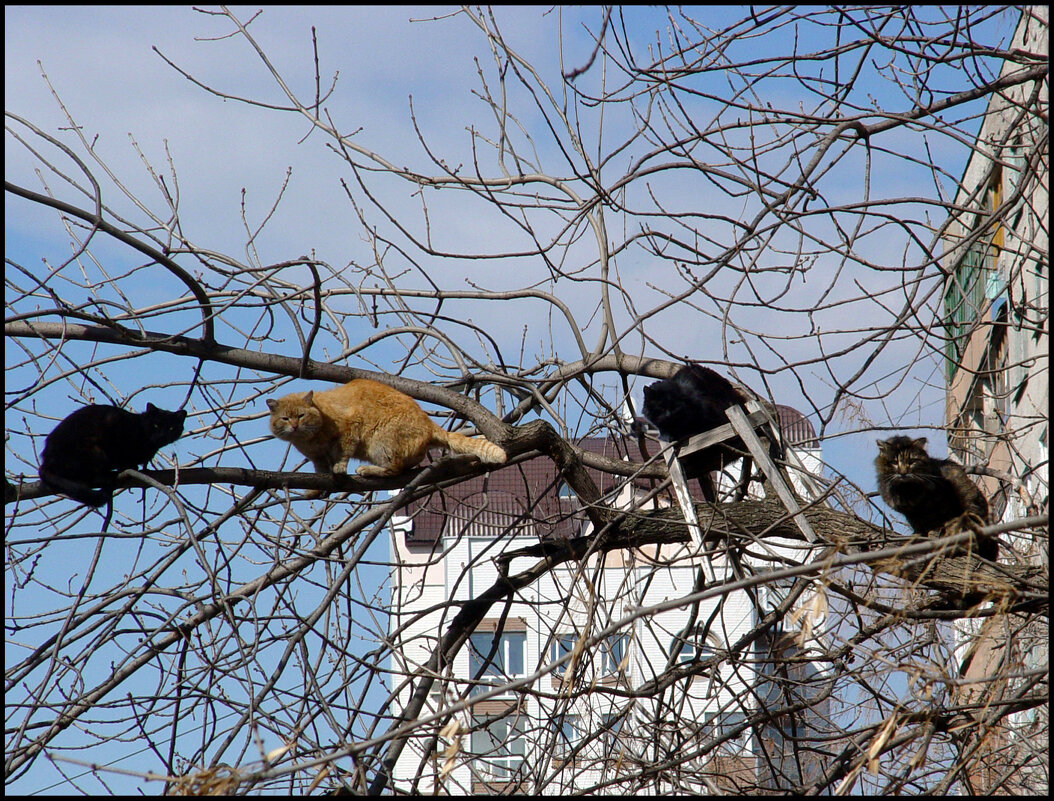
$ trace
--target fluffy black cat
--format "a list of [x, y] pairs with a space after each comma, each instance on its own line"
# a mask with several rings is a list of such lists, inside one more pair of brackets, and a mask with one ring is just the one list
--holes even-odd
[[728, 423], [725, 410], [735, 404], [743, 403], [744, 399], [730, 382], [712, 369], [697, 365], [688, 365], [679, 369], [672, 378], [656, 382], [644, 388], [643, 414], [657, 428], [662, 436], [671, 441], [679, 440]]
[[167, 411], [148, 403], [146, 411], [139, 414], [108, 405], [89, 405], [77, 410], [62, 420], [48, 436], [41, 456], [40, 477], [44, 484], [82, 503], [95, 507], [101, 506], [112, 500], [117, 474], [124, 469], [137, 468], [148, 463], [162, 447], [176, 441], [182, 435], [187, 410]]
[[[875, 461], [879, 490], [882, 498], [890, 507], [904, 516], [917, 534], [924, 534], [940, 529], [950, 522], [966, 514], [974, 515], [982, 524], [988, 521], [989, 507], [987, 500], [974, 483], [969, 479], [961, 466], [949, 460], [932, 458], [926, 451], [926, 438], [911, 439], [905, 436], [896, 436], [886, 440], [878, 440], [879, 454]], [[999, 545], [997, 538], [984, 538], [977, 543], [977, 555], [995, 562]]]
[[[728, 380], [708, 367], [688, 365], [679, 369], [672, 378], [659, 381], [644, 387], [643, 415], [659, 430], [662, 437], [670, 441], [677, 441], [729, 423], [724, 411], [734, 404], [742, 404], [746, 400]], [[741, 456], [742, 441], [737, 440], [690, 455], [680, 461], [687, 477], [696, 477], [707, 500], [715, 501], [716, 493], [710, 473], [720, 468], [723, 462], [733, 461]]]

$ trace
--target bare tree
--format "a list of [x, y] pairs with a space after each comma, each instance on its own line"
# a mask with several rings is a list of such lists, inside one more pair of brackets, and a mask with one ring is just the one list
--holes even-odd
[[[71, 244], [62, 262], [7, 259], [7, 600], [7, 782], [34, 776], [47, 756], [62, 773], [139, 752], [137, 773], [167, 780], [166, 790], [385, 791], [409, 737], [433, 736], [438, 757], [466, 700], [454, 698], [433, 715], [425, 706], [437, 676], [461, 652], [481, 621], [543, 575], [601, 554], [689, 540], [680, 512], [615, 508], [609, 489], [645, 479], [664, 495], [668, 473], [620, 413], [646, 379], [667, 378], [686, 360], [713, 364], [769, 400], [796, 405], [813, 420], [827, 456], [823, 498], [804, 513], [823, 546], [808, 559], [743, 576], [737, 588], [820, 580], [837, 618], [820, 655], [778, 651], [785, 666], [822, 661], [824, 674], [789, 670], [746, 728], [822, 707], [824, 715], [791, 747], [800, 767], [774, 766], [778, 788], [793, 792], [944, 792], [968, 783], [977, 754], [1008, 726], [1018, 735], [997, 741], [1005, 775], [989, 789], [1046, 789], [1046, 666], [1029, 662], [1046, 636], [1047, 568], [1012, 556], [1046, 546], [1046, 491], [1004, 475], [1009, 491], [1030, 493], [1031, 516], [987, 530], [1018, 537], [998, 567], [973, 558], [969, 530], [906, 540], [870, 499], [874, 433], [902, 429], [913, 411], [940, 406], [948, 345], [972, 332], [943, 326], [948, 227], [978, 204], [959, 205], [960, 175], [992, 97], [1014, 98], [1026, 144], [1020, 195], [1047, 175], [1046, 57], [1009, 44], [1015, 24], [1032, 7], [763, 8], [716, 27], [678, 11], [644, 39], [636, 9], [590, 9], [581, 32], [564, 30], [563, 9], [549, 12], [562, 63], [531, 63], [494, 10], [462, 8], [457, 20], [477, 30], [493, 60], [479, 65], [478, 108], [464, 153], [441, 153], [409, 107], [421, 157], [409, 167], [356, 133], [363, 120], [332, 106], [326, 36], [310, 43], [316, 90], [298, 95], [234, 12], [216, 12], [227, 36], [249, 43], [284, 100], [247, 99], [170, 65], [214, 96], [301, 118], [330, 154], [369, 257], [338, 265], [297, 253], [267, 257], [256, 245], [282, 200], [259, 222], [245, 215], [245, 256], [214, 251], [182, 223], [177, 174], [143, 160], [157, 192], [138, 197], [96, 152], [86, 121], [72, 117], [60, 133], [8, 112], [8, 144], [36, 165], [37, 185], [5, 183], [9, 202], [52, 210]], [[426, 665], [403, 671], [394, 658], [406, 645], [389, 623], [387, 540], [393, 518], [424, 502], [441, 509], [453, 488], [486, 472], [470, 459], [442, 459], [397, 479], [318, 476], [267, 435], [265, 401], [294, 381], [341, 382], [375, 377], [425, 403], [439, 421], [500, 443], [515, 464], [548, 459], [582, 504], [590, 534], [519, 552], [493, 585], [466, 603], [450, 601]], [[139, 409], [159, 396], [191, 412], [175, 466], [123, 473], [111, 515], [100, 515], [53, 494], [35, 479], [44, 436], [75, 406], [95, 401]], [[727, 739], [699, 727], [654, 736], [654, 749], [616, 760], [595, 793], [686, 787], [755, 793], [758, 773], [712, 776], [698, 766]], [[801, 539], [788, 511], [774, 499], [698, 504], [708, 541], [743, 551], [771, 536]], [[962, 619], [998, 620], [1015, 647], [978, 700], [956, 694], [962, 649], [949, 624]], [[739, 663], [766, 637], [776, 643], [793, 596], [712, 662], [669, 666], [630, 694], [676, 707], [686, 674]], [[730, 591], [728, 585], [697, 587], [672, 601], [684, 608]], [[522, 778], [531, 791], [553, 790], [566, 776], [540, 769]], [[581, 448], [583, 435], [617, 441], [621, 459]], [[984, 220], [1009, 225], [1017, 206], [1008, 199]], [[1045, 238], [1022, 264], [1047, 266]], [[329, 489], [325, 501], [303, 501], [301, 489]], [[537, 676], [516, 692], [545, 695]], [[611, 723], [586, 734], [598, 742], [614, 731]], [[1025, 309], [1043, 333], [1046, 311]], [[927, 412], [925, 425], [943, 428], [941, 412]]]

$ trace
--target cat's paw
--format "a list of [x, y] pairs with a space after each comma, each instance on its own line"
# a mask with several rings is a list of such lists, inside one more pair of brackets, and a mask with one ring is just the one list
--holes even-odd
[[377, 466], [375, 465], [365, 464], [358, 467], [356, 473], [361, 476], [366, 477], [388, 477], [394, 474], [389, 469]]
[[348, 471], [348, 460], [345, 459], [334, 463], [332, 467], [332, 473], [336, 475], [347, 475]]

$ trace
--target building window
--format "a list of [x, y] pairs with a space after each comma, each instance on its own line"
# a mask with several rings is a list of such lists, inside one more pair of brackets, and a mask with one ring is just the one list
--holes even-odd
[[611, 758], [616, 757], [623, 751], [620, 741], [620, 734], [624, 718], [624, 714], [612, 713], [602, 715], [602, 729], [600, 739], [603, 758]]
[[986, 437], [987, 423], [986, 397], [991, 406], [991, 391], [986, 378], [978, 377], [971, 386], [952, 427], [948, 434], [949, 449], [956, 458], [965, 465], [983, 464], [987, 462], [989, 441]]
[[626, 652], [628, 636], [623, 633], [606, 638], [601, 644], [602, 668], [604, 675], [609, 675], [618, 672], [623, 663]]
[[470, 637], [469, 659], [470, 677], [474, 680], [487, 683], [473, 687], [472, 694], [489, 690], [488, 684], [495, 685], [503, 684], [513, 679], [525, 676], [526, 654], [526, 632], [520, 632], [502, 632], [496, 635], [491, 632], [474, 633]]
[[472, 764], [481, 779], [492, 781], [508, 781], [513, 778], [521, 768], [526, 752], [522, 717], [507, 715], [493, 719], [485, 716], [473, 718], [473, 729], [470, 739], [471, 752], [475, 757]]
[[945, 314], [946, 352], [949, 379], [958, 368], [970, 332], [980, 319], [985, 302], [989, 255], [993, 248], [990, 237], [980, 236], [970, 247], [956, 266], [948, 281], [944, 299]]
[[746, 721], [747, 717], [743, 712], [727, 712], [723, 713], [704, 715], [704, 720], [713, 725], [713, 736], [718, 737], [730, 736], [730, 739], [724, 741], [719, 748], [726, 753], [737, 755], [750, 750], [751, 742], [751, 730], [748, 726], [737, 734], [732, 734]]
[[571, 501], [576, 500], [577, 496], [574, 490], [565, 482], [561, 481], [558, 486], [557, 491], [557, 497], [562, 500]]
[[[552, 661], [555, 661], [571, 653], [578, 639], [578, 635], [574, 634], [559, 634], [554, 637], [552, 645]], [[563, 675], [567, 670], [570, 664], [570, 660], [556, 666], [553, 671], [555, 675]]]
[[996, 166], [984, 193], [983, 208], [976, 216], [971, 234], [977, 236], [954, 269], [948, 281], [944, 295], [947, 367], [949, 380], [957, 369], [971, 331], [981, 319], [981, 315], [989, 300], [999, 297], [1006, 285], [998, 270], [999, 253], [1005, 246], [1005, 227], [1003, 221], [995, 216], [1003, 201], [1003, 179], [1001, 167]]
[[705, 629], [697, 625], [685, 634], [675, 635], [671, 642], [670, 652], [675, 658], [676, 664], [682, 664], [690, 662], [701, 661], [712, 657], [716, 654], [716, 650], [708, 640]]
[[572, 714], [560, 714], [552, 719], [551, 724], [553, 730], [554, 756], [563, 759], [570, 758], [572, 752], [582, 739], [581, 716]]
[[[627, 634], [617, 634], [608, 637], [600, 643], [599, 648], [595, 653], [599, 653], [599, 662], [594, 662], [594, 666], [605, 676], [613, 674], [619, 671], [626, 653], [628, 638]], [[577, 634], [559, 634], [554, 637], [552, 648], [552, 660], [555, 661], [573, 651], [576, 643], [581, 637]], [[555, 666], [553, 674], [560, 675], [565, 673], [571, 661]]]
[[1008, 348], [1007, 339], [1004, 335], [993, 341], [986, 356], [984, 367], [988, 371], [986, 386], [989, 396], [986, 406], [986, 432], [993, 434], [1003, 434], [1008, 420], [1008, 397], [1010, 393], [1008, 374]]
[[1027, 163], [1027, 157], [1023, 138], [1019, 135], [1008, 148], [1004, 159], [1007, 163], [1009, 168], [1006, 174], [1006, 187], [1008, 199], [1011, 198], [1021, 183], [1024, 176]]

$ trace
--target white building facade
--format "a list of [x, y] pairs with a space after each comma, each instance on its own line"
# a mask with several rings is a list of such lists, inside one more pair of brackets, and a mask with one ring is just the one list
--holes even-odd
[[[702, 558], [686, 543], [614, 551], [555, 566], [508, 600], [496, 602], [453, 661], [435, 677], [424, 716], [437, 715], [403, 751], [392, 777], [396, 792], [463, 794], [514, 792], [553, 794], [572, 792], [735, 792], [737, 787], [777, 782], [781, 760], [756, 758], [763, 745], [770, 754], [780, 731], [749, 722], [772, 692], [765, 679], [770, 662], [757, 656], [774, 643], [741, 642], [794, 581], [719, 593], [693, 603], [685, 601], [712, 570], [718, 585], [735, 580], [743, 564], [731, 564], [725, 552]], [[392, 611], [393, 673], [413, 676], [426, 663], [462, 603], [477, 599], [500, 580], [498, 553], [590, 531], [573, 496], [559, 480], [550, 460], [539, 458], [461, 486], [458, 498], [445, 497], [445, 509], [435, 499], [393, 523]], [[655, 500], [640, 502], [647, 488], [597, 473], [596, 478], [615, 508], [655, 508]], [[800, 542], [765, 542], [765, 569], [807, 558]], [[789, 419], [808, 435], [795, 450], [808, 469], [819, 469], [819, 452], [810, 425], [791, 409]], [[586, 440], [580, 447], [615, 456], [612, 441]], [[538, 559], [513, 560], [509, 573], [515, 574]], [[408, 702], [412, 685], [405, 684], [399, 704]], [[814, 615], [810, 624], [821, 631], [823, 622]]]

